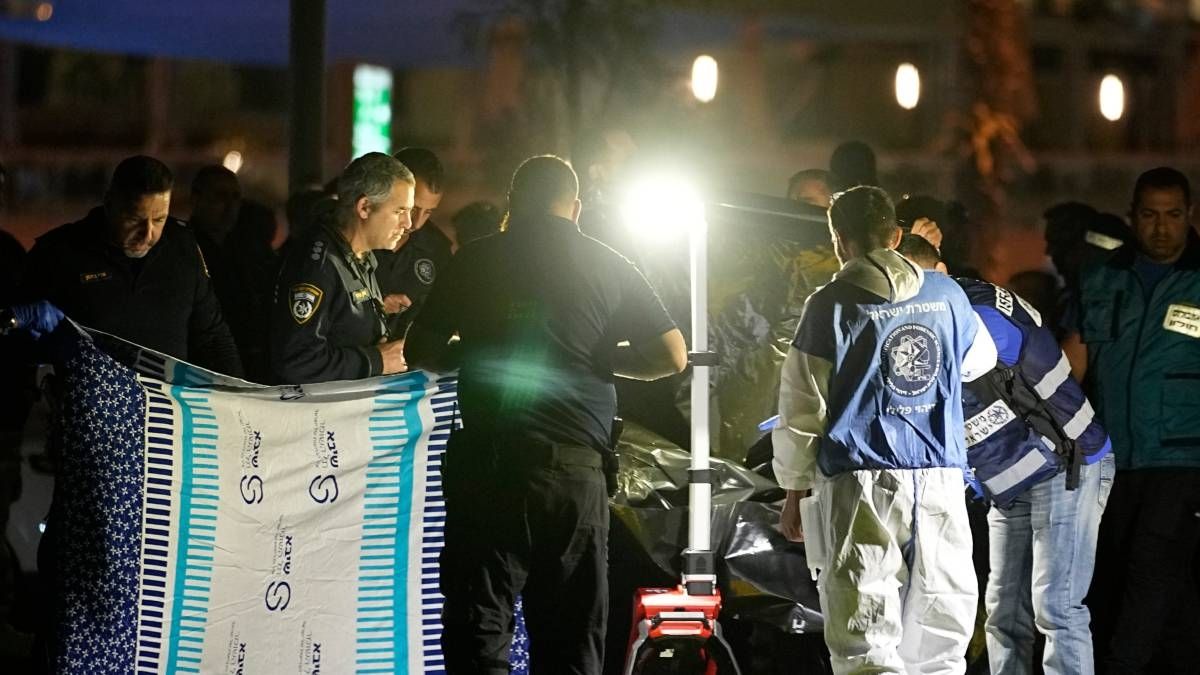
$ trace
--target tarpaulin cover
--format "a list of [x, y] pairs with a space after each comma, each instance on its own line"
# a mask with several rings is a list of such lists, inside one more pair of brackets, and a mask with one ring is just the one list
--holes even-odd
[[[789, 543], [777, 529], [782, 491], [776, 484], [732, 460], [713, 459], [712, 541], [717, 560], [725, 614], [764, 623], [788, 633], [821, 633], [823, 626], [815, 583], [811, 579], [801, 544]], [[622, 437], [618, 493], [611, 503], [615, 526], [625, 528], [637, 544], [635, 552], [612, 549], [613, 557], [634, 553], [647, 556], [668, 578], [680, 578], [680, 555], [687, 543], [688, 485], [689, 454], [638, 427], [628, 427]]]

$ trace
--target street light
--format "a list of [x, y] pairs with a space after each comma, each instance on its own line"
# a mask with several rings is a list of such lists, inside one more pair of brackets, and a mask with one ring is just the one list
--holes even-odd
[[234, 173], [238, 173], [243, 164], [243, 156], [238, 150], [231, 150], [224, 156], [222, 163], [223, 166]]
[[1122, 81], [1117, 75], [1109, 73], [1103, 78], [1099, 89], [1099, 105], [1102, 116], [1107, 120], [1114, 122], [1120, 120], [1123, 115], [1125, 106], [1125, 89]]
[[904, 110], [912, 110], [917, 106], [920, 98], [920, 75], [916, 66], [910, 63], [901, 63], [896, 70], [894, 87], [897, 102]]
[[692, 68], [691, 85], [693, 96], [702, 103], [710, 103], [715, 97], [718, 84], [718, 62], [710, 55], [701, 55], [694, 60]]

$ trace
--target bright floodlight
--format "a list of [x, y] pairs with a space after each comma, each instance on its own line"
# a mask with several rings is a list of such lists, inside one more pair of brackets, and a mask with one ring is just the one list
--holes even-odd
[[243, 156], [238, 150], [232, 150], [227, 153], [224, 158], [222, 164], [223, 166], [234, 173], [238, 173], [243, 164]]
[[702, 226], [704, 215], [703, 201], [697, 189], [688, 181], [680, 176], [666, 175], [652, 175], [635, 182], [628, 191], [623, 202], [622, 213], [624, 221], [638, 236], [655, 241], [667, 241]]
[[917, 106], [920, 98], [920, 75], [918, 69], [912, 63], [902, 63], [897, 67], [895, 78], [895, 94], [897, 102], [903, 109], [912, 110]]
[[1118, 121], [1123, 115], [1125, 104], [1125, 89], [1122, 80], [1114, 74], [1108, 74], [1102, 80], [1099, 91], [1099, 105], [1102, 116], [1109, 121]]
[[694, 60], [692, 69], [691, 82], [692, 93], [697, 100], [703, 103], [711, 102], [715, 97], [718, 84], [718, 65], [716, 60], [708, 55], [701, 55]]

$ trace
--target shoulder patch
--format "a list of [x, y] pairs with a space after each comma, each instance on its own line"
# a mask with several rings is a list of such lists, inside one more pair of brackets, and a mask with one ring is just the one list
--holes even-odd
[[422, 258], [415, 261], [413, 270], [417, 280], [426, 285], [430, 285], [434, 283], [436, 276], [436, 265], [430, 258]]
[[317, 311], [323, 296], [323, 290], [311, 284], [297, 284], [290, 289], [290, 308], [293, 319], [300, 325], [307, 323]]

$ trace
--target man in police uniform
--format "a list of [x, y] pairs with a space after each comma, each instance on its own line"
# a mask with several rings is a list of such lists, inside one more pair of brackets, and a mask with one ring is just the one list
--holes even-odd
[[[464, 429], [452, 437], [444, 480], [448, 517], [440, 585], [445, 596], [443, 648], [449, 673], [507, 673], [514, 600], [521, 593], [536, 672], [560, 675], [601, 673], [607, 610], [608, 503], [600, 453], [608, 451], [616, 400], [613, 375], [648, 380], [681, 372], [686, 365], [686, 348], [681, 335], [646, 280], [626, 258], [578, 231], [578, 181], [571, 167], [557, 157], [543, 156], [528, 160], [515, 172], [509, 196], [510, 226], [505, 232], [480, 239], [461, 249], [439, 281], [409, 331], [406, 350], [413, 364], [425, 368], [459, 368], [459, 399]], [[456, 331], [461, 339], [450, 346], [449, 340]]]
[[[1137, 243], [1119, 248], [1101, 264], [1082, 271], [1074, 330], [1063, 343], [1076, 377], [1082, 380], [1112, 438], [1118, 471], [1100, 529], [1096, 574], [1089, 599], [1094, 619], [1097, 673], [1194, 672], [1193, 650], [1196, 585], [1189, 568], [1200, 539], [1200, 368], [1200, 240], [1192, 226], [1191, 188], [1186, 177], [1174, 168], [1160, 167], [1141, 174], [1135, 186], [1129, 222]], [[1150, 664], [1159, 648], [1170, 648], [1178, 662], [1168, 665]]]
[[411, 217], [412, 231], [392, 250], [376, 251], [379, 266], [377, 272], [391, 333], [401, 339], [416, 313], [420, 310], [440, 270], [445, 269], [458, 245], [455, 228], [449, 220], [434, 220], [430, 217], [441, 203], [444, 172], [441, 162], [433, 152], [424, 148], [410, 147], [396, 152], [395, 157], [415, 175], [414, 204]]
[[296, 384], [363, 378], [405, 371], [402, 342], [389, 337], [375, 273], [376, 261], [371, 250], [392, 248], [409, 228], [414, 192], [414, 176], [399, 161], [384, 153], [369, 153], [349, 163], [337, 182], [337, 201], [333, 222], [321, 223], [306, 241], [291, 249], [277, 281], [272, 320], [271, 364], [281, 383]]
[[241, 376], [243, 371], [237, 349], [221, 311], [196, 239], [186, 224], [168, 216], [174, 177], [160, 160], [140, 155], [123, 160], [116, 168], [102, 206], [94, 208], [83, 220], [56, 228], [39, 238], [28, 257], [22, 295], [28, 300], [48, 299], [78, 323], [227, 375]]

